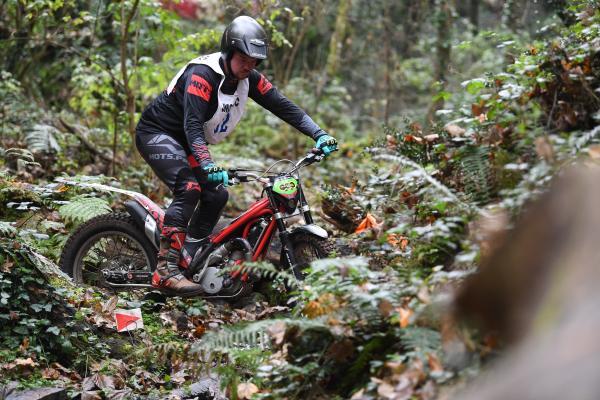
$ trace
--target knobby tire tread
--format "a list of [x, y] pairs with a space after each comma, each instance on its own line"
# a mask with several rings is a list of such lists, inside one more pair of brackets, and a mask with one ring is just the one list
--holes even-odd
[[148, 254], [153, 263], [151, 267], [154, 270], [156, 263], [156, 251], [151, 243], [137, 225], [134, 219], [127, 212], [113, 212], [95, 217], [87, 221], [78, 227], [69, 237], [64, 246], [59, 262], [59, 268], [73, 278], [74, 274], [74, 264], [79, 248], [92, 236], [103, 231], [115, 230], [126, 233], [136, 239]]

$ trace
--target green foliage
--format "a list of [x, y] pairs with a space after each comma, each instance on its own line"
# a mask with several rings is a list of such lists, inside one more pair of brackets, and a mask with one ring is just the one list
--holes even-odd
[[323, 329], [328, 330], [328, 326], [320, 321], [301, 319], [289, 319], [277, 319], [263, 320], [250, 323], [244, 326], [225, 327], [221, 331], [208, 333], [199, 344], [193, 347], [193, 351], [202, 353], [211, 354], [216, 352], [227, 353], [231, 350], [250, 347], [265, 350], [270, 349], [270, 339], [267, 333], [268, 329], [276, 325], [283, 325], [299, 329], [303, 331], [311, 329]]
[[91, 197], [84, 195], [72, 197], [69, 203], [62, 206], [58, 209], [61, 215], [68, 222], [75, 224], [81, 223], [99, 215], [109, 213], [112, 211], [108, 202], [104, 199], [96, 197]]
[[412, 358], [417, 357], [426, 362], [428, 354], [441, 352], [441, 336], [438, 331], [428, 328], [412, 326], [402, 329], [400, 335], [400, 341], [404, 351], [401, 358], [405, 360]]
[[49, 284], [40, 273], [33, 259], [39, 256], [18, 242], [7, 239], [0, 239], [0, 321], [0, 344], [2, 348], [13, 349], [14, 353], [34, 353], [40, 359], [51, 361], [57, 358], [71, 356], [74, 350], [73, 345], [69, 339], [67, 319], [70, 311], [66, 308], [61, 289]]
[[462, 183], [464, 186], [464, 194], [468, 197], [469, 201], [479, 205], [488, 203], [491, 199], [494, 189], [492, 170], [489, 160], [490, 150], [487, 146], [463, 146], [457, 155], [460, 163], [460, 175]]
[[30, 131], [26, 132], [25, 139], [28, 149], [33, 152], [44, 152], [48, 153], [60, 151], [60, 147], [55, 136], [56, 136], [58, 131], [54, 126], [43, 124], [35, 124]]
[[286, 271], [278, 269], [271, 262], [244, 262], [241, 267], [239, 266], [232, 266], [228, 268], [224, 268], [221, 270], [221, 274], [229, 274], [235, 271], [239, 271], [239, 273], [243, 274], [247, 273], [258, 280], [263, 279], [271, 281], [280, 281], [289, 286], [290, 287], [296, 287], [298, 284], [296, 277], [292, 274]]
[[9, 222], [4, 221], [0, 221], [0, 236], [9, 237], [10, 237], [15, 235], [17, 231], [15, 227]]

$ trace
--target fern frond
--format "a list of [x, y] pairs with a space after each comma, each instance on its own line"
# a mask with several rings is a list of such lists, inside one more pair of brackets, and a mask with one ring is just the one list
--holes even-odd
[[236, 349], [243, 347], [257, 347], [264, 350], [270, 347], [270, 339], [267, 330], [277, 324], [285, 324], [286, 328], [291, 327], [295, 327], [303, 330], [314, 329], [329, 330], [329, 326], [322, 322], [316, 320], [300, 319], [271, 319], [252, 322], [240, 328], [236, 326], [230, 327], [224, 327], [221, 331], [208, 333], [198, 345], [193, 346], [192, 350], [201, 353], [211, 353], [215, 352], [228, 353]]
[[257, 276], [259, 278], [265, 278], [272, 281], [279, 279], [285, 282], [288, 286], [295, 287], [299, 284], [295, 276], [286, 271], [277, 269], [272, 263], [266, 262], [249, 262], [241, 265], [229, 266], [221, 270], [221, 274], [229, 274], [239, 270], [241, 274], [246, 273]]
[[25, 133], [25, 139], [28, 149], [33, 152], [57, 152], [61, 150], [55, 136], [59, 132], [54, 126], [43, 124], [35, 124], [30, 131]]
[[17, 230], [16, 228], [12, 226], [10, 222], [4, 221], [0, 221], [0, 236], [5, 237], [12, 237], [16, 234]]
[[36, 162], [34, 157], [32, 153], [26, 149], [14, 148], [10, 148], [5, 150], [4, 156], [6, 160], [10, 161], [14, 161], [18, 167], [24, 167], [30, 165], [36, 166], [40, 166], [40, 164]]
[[403, 346], [407, 354], [409, 354], [421, 357], [425, 357], [427, 353], [433, 353], [439, 351], [441, 348], [441, 334], [434, 330], [422, 327], [407, 327], [402, 330], [400, 338], [401, 345]]
[[489, 161], [489, 149], [485, 146], [467, 146], [464, 150], [464, 154], [461, 160], [460, 167], [460, 171], [464, 186], [465, 194], [469, 200], [479, 205], [487, 203], [491, 199], [492, 179], [492, 170]]
[[400, 165], [412, 168], [411, 174], [417, 174], [439, 192], [446, 196], [447, 199], [460, 207], [469, 211], [473, 211], [480, 212], [479, 208], [462, 200], [448, 187], [431, 176], [427, 171], [427, 170], [420, 165], [404, 156], [391, 155], [387, 154], [380, 154], [374, 158], [398, 162]]
[[94, 197], [76, 196], [67, 204], [64, 205], [59, 208], [59, 212], [61, 215], [67, 222], [78, 223], [84, 222], [94, 217], [111, 212], [112, 210], [108, 202], [103, 199]]
[[594, 140], [600, 133], [600, 125], [595, 127], [595, 128], [591, 130], [578, 135], [573, 135], [569, 140], [570, 144], [574, 151], [572, 152], [575, 154], [583, 148]]

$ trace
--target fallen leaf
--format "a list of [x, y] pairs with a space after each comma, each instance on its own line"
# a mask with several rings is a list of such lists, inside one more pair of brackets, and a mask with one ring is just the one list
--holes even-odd
[[426, 285], [422, 285], [424, 286], [421, 286], [419, 290], [418, 289], [417, 297], [422, 303], [429, 304], [431, 301], [431, 296], [430, 296], [428, 287]]
[[0, 271], [4, 273], [10, 273], [10, 272], [14, 265], [14, 262], [9, 259], [6, 259], [4, 263], [0, 267]]
[[588, 153], [591, 158], [596, 160], [600, 159], [600, 145], [592, 145], [594, 146], [590, 146], [588, 150]]
[[408, 238], [408, 237], [393, 233], [392, 234], [388, 234], [387, 238], [387, 242], [391, 245], [395, 247], [399, 248], [404, 251], [409, 243]]
[[379, 310], [383, 317], [389, 317], [394, 309], [394, 308], [391, 302], [386, 299], [384, 299], [379, 302], [378, 307]]
[[360, 400], [364, 395], [364, 389], [360, 389], [360, 390], [356, 392], [351, 396], [350, 400]]
[[395, 392], [394, 387], [390, 384], [386, 382], [383, 382], [378, 386], [377, 391], [378, 395], [386, 399], [394, 399], [395, 397]]
[[240, 400], [247, 399], [251, 397], [255, 394], [259, 392], [259, 390], [257, 386], [250, 382], [245, 382], [247, 383], [240, 383], [237, 387], [237, 395]]
[[433, 142], [439, 139], [439, 134], [430, 134], [425, 136], [424, 135], [424, 139], [428, 142]]
[[354, 233], [358, 234], [368, 229], [373, 228], [380, 228], [382, 224], [383, 223], [378, 223], [376, 219], [369, 213], [367, 213], [366, 217], [363, 219], [356, 229]]
[[206, 327], [204, 324], [200, 324], [195, 326], [193, 333], [192, 333], [194, 337], [198, 338], [202, 337], [205, 333], [206, 331]]
[[396, 137], [392, 135], [386, 135], [387, 146], [390, 148], [394, 148], [396, 147], [398, 142], [397, 141]]
[[101, 396], [99, 391], [84, 391], [81, 396], [81, 400], [102, 400], [102, 396]]
[[60, 378], [61, 376], [60, 372], [56, 369], [52, 368], [45, 368], [42, 372], [42, 377], [45, 379], [52, 380], [56, 380]]
[[403, 308], [401, 307], [396, 310], [399, 312], [400, 319], [399, 317], [399, 322], [401, 327], [404, 328], [408, 326], [410, 322], [410, 318], [413, 314], [413, 311], [407, 308]]
[[388, 371], [389, 370], [392, 374], [398, 374], [403, 373], [406, 367], [404, 363], [395, 361], [386, 361], [384, 365]]
[[440, 361], [436, 355], [432, 353], [428, 353], [427, 355], [428, 363], [429, 367], [432, 372], [439, 372], [443, 371], [443, 367]]
[[286, 326], [285, 322], [281, 321], [279, 321], [274, 324], [270, 326], [267, 328], [267, 332], [271, 337], [276, 345], [281, 345], [283, 342], [287, 326]]
[[347, 360], [353, 356], [354, 352], [354, 346], [351, 340], [346, 338], [340, 341], [336, 341], [331, 344], [327, 350], [326, 354], [326, 358], [335, 360], [337, 362], [343, 362]]
[[461, 137], [466, 131], [465, 129], [457, 125], [453, 124], [449, 124], [444, 127], [444, 129], [453, 137]]
[[412, 122], [409, 127], [413, 133], [420, 134], [422, 133], [422, 125], [417, 122]]
[[540, 136], [535, 139], [535, 147], [537, 155], [542, 159], [546, 161], [552, 161], [554, 158], [554, 152], [553, 148], [546, 136]]
[[[29, 347], [29, 342], [30, 344], [29, 337], [25, 337], [22, 342], [20, 346], [19, 347], [19, 351], [24, 353]], [[12, 320], [12, 315], [11, 318]]]
[[479, 116], [480, 115], [485, 112], [484, 103], [482, 102], [478, 103], [473, 103], [471, 106], [472, 115], [475, 117]]
[[106, 314], [112, 314], [113, 313], [117, 306], [118, 300], [118, 296], [114, 295], [116, 296], [111, 297], [102, 307], [102, 312]]
[[268, 307], [258, 314], [256, 315], [256, 319], [262, 319], [271, 316], [275, 314], [284, 312], [289, 311], [289, 307], [281, 306], [275, 306], [271, 307]]

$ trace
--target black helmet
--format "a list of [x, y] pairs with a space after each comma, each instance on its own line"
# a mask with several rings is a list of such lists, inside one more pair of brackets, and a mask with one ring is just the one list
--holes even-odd
[[267, 58], [268, 45], [266, 32], [256, 20], [248, 16], [239, 16], [233, 20], [225, 30], [222, 37], [221, 44], [221, 52], [229, 62], [233, 54], [233, 50], [238, 50], [244, 54], [260, 61]]

